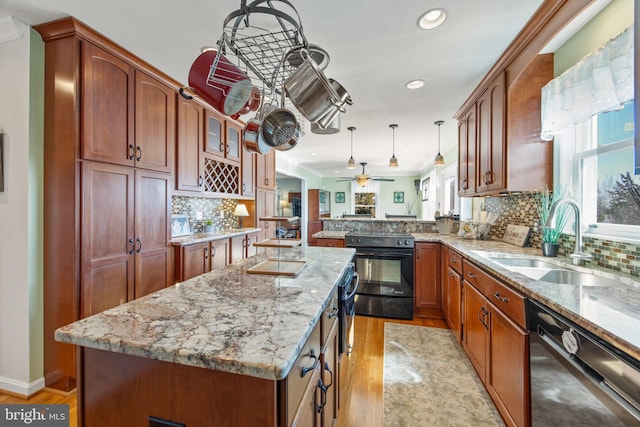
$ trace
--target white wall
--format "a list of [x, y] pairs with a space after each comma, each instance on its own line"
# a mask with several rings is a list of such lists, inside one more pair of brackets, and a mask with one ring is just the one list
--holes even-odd
[[[42, 283], [42, 133], [42, 101], [43, 45], [38, 34], [27, 28], [21, 38], [0, 44], [0, 130], [4, 135], [4, 192], [0, 193], [0, 284], [0, 388], [27, 396], [43, 386]], [[37, 56], [34, 65], [37, 69], [33, 98], [40, 101], [31, 106], [30, 101], [32, 90], [30, 86], [31, 66], [30, 56], [32, 52]], [[36, 130], [31, 130], [31, 113], [37, 116], [34, 125]]]

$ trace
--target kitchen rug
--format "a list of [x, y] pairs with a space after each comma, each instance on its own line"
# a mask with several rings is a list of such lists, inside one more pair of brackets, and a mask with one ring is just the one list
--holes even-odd
[[504, 426], [500, 416], [472, 366], [450, 330], [386, 322], [384, 326], [384, 427], [450, 426], [454, 427], [483, 426]]

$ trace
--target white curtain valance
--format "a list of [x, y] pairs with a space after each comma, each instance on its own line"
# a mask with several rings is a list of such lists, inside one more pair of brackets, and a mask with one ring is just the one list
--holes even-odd
[[551, 141], [556, 134], [572, 125], [583, 122], [597, 114], [622, 108], [623, 104], [634, 99], [634, 44], [633, 27], [631, 26], [603, 46], [586, 56], [575, 65], [554, 79], [542, 88], [541, 118], [542, 122], [541, 139]]

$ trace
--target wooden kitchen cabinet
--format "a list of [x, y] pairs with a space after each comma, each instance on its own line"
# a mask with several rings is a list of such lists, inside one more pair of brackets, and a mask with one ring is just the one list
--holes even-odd
[[80, 284], [81, 317], [85, 317], [164, 288], [170, 285], [172, 276], [171, 250], [168, 244], [170, 233], [168, 214], [170, 203], [170, 175], [162, 174], [114, 165], [88, 161], [83, 163], [82, 186], [82, 209], [83, 213], [81, 250], [82, 256]]
[[204, 109], [206, 131], [203, 150], [208, 153], [233, 162], [240, 162], [240, 139], [241, 129], [238, 125], [226, 120], [224, 116], [216, 111], [209, 108]]
[[275, 150], [269, 150], [269, 152], [265, 154], [256, 154], [256, 170], [255, 175], [256, 179], [255, 184], [257, 188], [272, 190], [275, 190], [276, 186], [275, 167]]
[[246, 151], [242, 151], [241, 158], [241, 195], [246, 196], [255, 197], [255, 176], [256, 158], [257, 154], [251, 153]]
[[446, 254], [442, 252], [443, 257], [445, 257], [443, 264], [443, 302], [446, 320], [451, 330], [460, 344], [462, 344], [462, 258], [458, 253], [451, 249], [447, 249]]
[[476, 103], [477, 125], [477, 151], [476, 155], [477, 163], [475, 181], [477, 185], [476, 193], [484, 193], [505, 189], [506, 157], [506, 88], [506, 73], [501, 73], [491, 84], [480, 97]]
[[67, 391], [76, 387], [76, 347], [54, 341], [54, 333], [57, 328], [89, 315], [160, 289], [173, 282], [173, 259], [170, 245], [170, 199], [175, 161], [176, 115], [176, 82], [73, 18], [66, 18], [35, 27], [45, 43], [44, 92], [44, 155], [47, 160], [44, 176], [43, 298], [44, 302], [44, 374], [46, 386]]
[[202, 192], [203, 188], [203, 158], [201, 154], [200, 143], [203, 139], [204, 117], [203, 107], [195, 101], [186, 99], [181, 96], [178, 98], [177, 109], [178, 126], [177, 127], [177, 165], [176, 188], [180, 190], [198, 192]]
[[458, 196], [466, 196], [475, 194], [476, 188], [475, 178], [476, 141], [476, 110], [474, 103], [459, 121], [458, 126], [458, 137], [459, 141], [458, 160]]
[[342, 248], [345, 247], [345, 241], [344, 239], [332, 238], [320, 238], [316, 239], [316, 246], [323, 247], [338, 247]]
[[134, 68], [131, 64], [84, 40], [81, 45], [82, 53], [82, 118], [83, 122], [82, 157], [87, 159], [166, 172], [173, 172], [175, 145], [175, 90], [147, 74]]
[[317, 189], [310, 189], [308, 192], [308, 213], [307, 236], [307, 241], [309, 245], [317, 245], [317, 239], [312, 236], [323, 229], [321, 218], [326, 218], [330, 217], [330, 192]]
[[226, 267], [229, 263], [229, 251], [230, 239], [221, 239], [178, 247], [176, 250], [175, 270], [176, 274], [175, 278], [176, 282], [184, 281], [208, 272]]
[[440, 243], [419, 243], [415, 243], [414, 254], [414, 312], [416, 316], [444, 318], [444, 313], [442, 309], [442, 295], [440, 275]]
[[463, 348], [484, 384], [506, 424], [510, 426], [530, 426], [530, 409], [528, 335], [525, 328], [525, 298], [478, 267], [464, 260], [463, 265], [463, 304], [464, 310], [463, 335]]

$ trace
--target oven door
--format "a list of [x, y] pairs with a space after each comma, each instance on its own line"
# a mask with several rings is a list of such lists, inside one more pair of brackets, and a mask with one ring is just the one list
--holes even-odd
[[359, 274], [361, 283], [358, 290], [358, 295], [370, 295], [394, 297], [411, 297], [413, 293], [413, 251], [404, 249], [396, 250], [385, 248], [369, 248], [363, 249], [357, 248], [355, 259], [355, 270]]
[[413, 319], [413, 249], [363, 248], [357, 248], [355, 260], [356, 270], [360, 276], [360, 285], [355, 300], [355, 309], [356, 314], [379, 317], [403, 319]]

